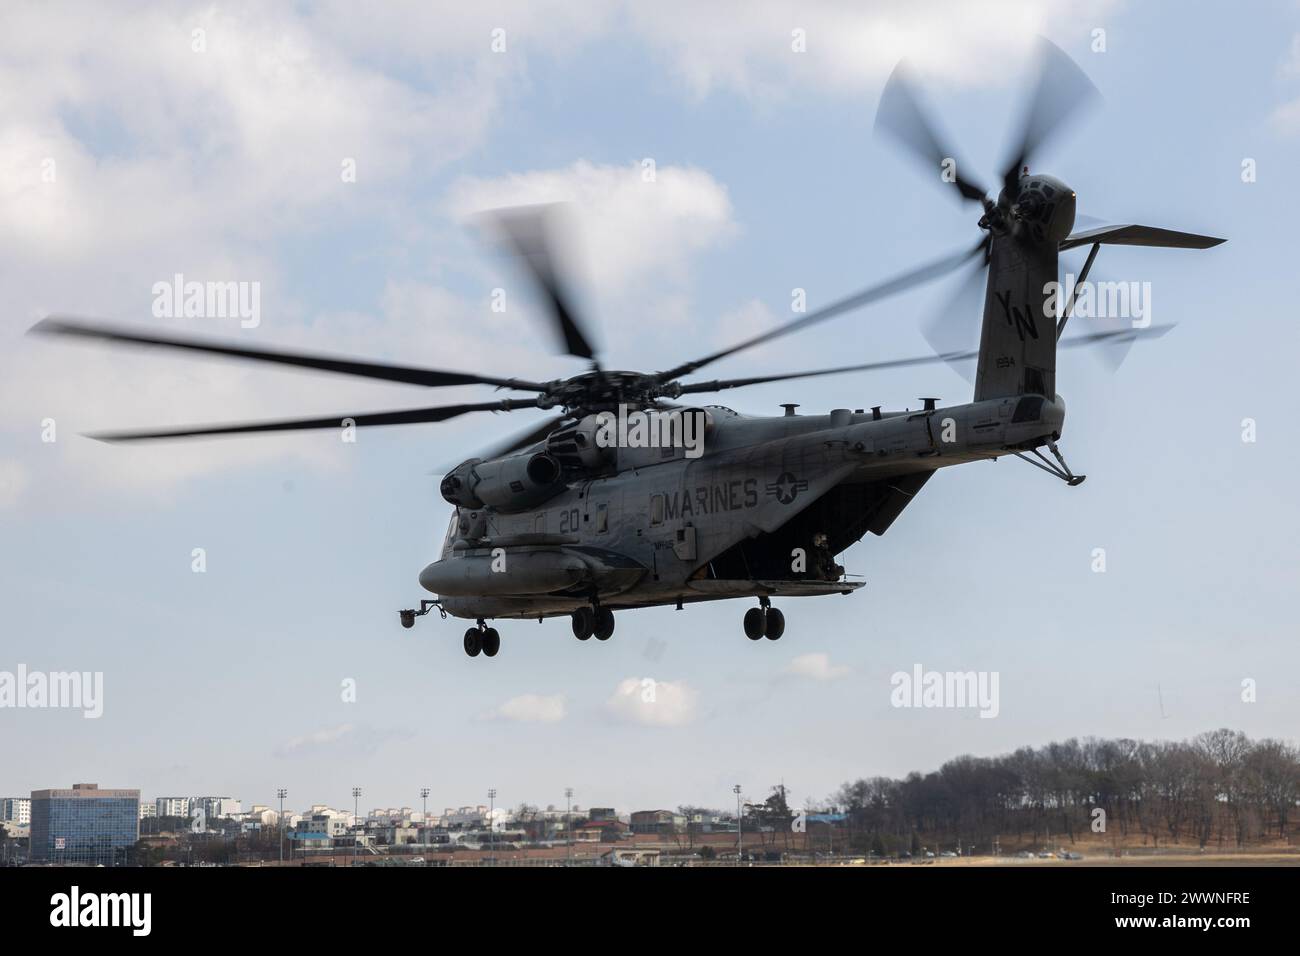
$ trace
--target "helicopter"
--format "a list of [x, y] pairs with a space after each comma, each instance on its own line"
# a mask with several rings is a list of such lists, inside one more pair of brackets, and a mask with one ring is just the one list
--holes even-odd
[[[1060, 178], [1028, 170], [1032, 156], [1096, 91], [1079, 67], [1045, 40], [1037, 78], [996, 196], [957, 167], [925, 113], [902, 63], [886, 83], [875, 122], [979, 213], [978, 242], [727, 347], [655, 373], [605, 368], [557, 265], [551, 206], [498, 210], [490, 219], [533, 283], [566, 354], [589, 363], [589, 369], [567, 378], [539, 381], [238, 345], [50, 315], [31, 331], [113, 344], [164, 348], [430, 387], [483, 385], [514, 394], [488, 401], [313, 418], [95, 434], [89, 437], [116, 442], [440, 422], [471, 413], [547, 410], [549, 417], [442, 474], [440, 494], [454, 509], [437, 555], [417, 576], [431, 597], [397, 613], [404, 628], [432, 611], [474, 622], [462, 635], [468, 656], [496, 657], [502, 640], [492, 621], [567, 618], [577, 640], [610, 640], [618, 611], [734, 599], [756, 602], [743, 613], [742, 630], [750, 641], [781, 639], [786, 621], [774, 598], [852, 594], [866, 582], [849, 580], [836, 558], [867, 534], [884, 535], [939, 469], [1012, 455], [1075, 487], [1085, 476], [1072, 472], [1059, 448], [1066, 407], [1055, 387], [1058, 349], [1129, 343], [1163, 334], [1169, 326], [1127, 326], [1062, 338], [1072, 307], [1102, 244], [1207, 249], [1224, 239], [1137, 224], [1099, 225], [1076, 231], [1076, 193]], [[932, 355], [735, 378], [699, 379], [697, 373], [716, 362], [963, 269], [965, 285], [985, 290], [977, 349], [938, 348]], [[696, 397], [772, 382], [936, 364], [975, 369], [972, 401], [942, 407], [929, 396], [918, 409], [836, 408], [825, 414], [800, 414], [791, 402], [780, 416], [745, 415], [718, 404], [692, 404]], [[1090, 248], [1074, 291], [1063, 301], [1056, 295], [1060, 252]]]

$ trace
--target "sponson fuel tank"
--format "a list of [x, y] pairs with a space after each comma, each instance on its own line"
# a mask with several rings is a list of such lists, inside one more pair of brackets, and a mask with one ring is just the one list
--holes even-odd
[[420, 585], [429, 591], [444, 596], [507, 596], [544, 594], [562, 591], [578, 585], [593, 586], [601, 593], [615, 593], [634, 586], [647, 570], [631, 559], [608, 552], [579, 552], [571, 549], [551, 547], [522, 548], [483, 548], [457, 552], [424, 568], [419, 577]]
[[429, 565], [419, 575], [420, 586], [436, 594], [456, 596], [517, 594], [521, 595], [542, 594], [565, 589], [589, 577], [587, 564], [578, 555], [558, 550], [526, 550], [522, 551], [497, 549], [495, 558], [492, 550], [483, 549], [473, 552], [464, 552]]

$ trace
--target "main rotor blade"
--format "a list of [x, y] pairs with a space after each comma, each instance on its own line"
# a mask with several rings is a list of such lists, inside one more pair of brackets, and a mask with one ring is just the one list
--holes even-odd
[[342, 415], [322, 418], [240, 423], [173, 429], [95, 433], [87, 436], [101, 441], [113, 443], [118, 442], [271, 432], [341, 428], [349, 423], [358, 427], [440, 422], [471, 412], [480, 411], [510, 411], [515, 408], [536, 407], [535, 401], [507, 399], [495, 402], [453, 405], [393, 411]]
[[483, 451], [476, 456], [485, 459], [489, 459], [504, 456], [537, 443], [548, 435], [569, 416], [562, 414], [546, 419], [526, 431], [505, 440]]
[[[978, 347], [984, 299], [987, 283], [990, 242], [986, 242], [983, 256], [968, 268], [950, 299], [921, 326], [922, 334], [938, 356], [961, 354]], [[974, 369], [970, 360], [948, 360], [954, 370], [969, 382], [974, 381]]]
[[520, 258], [545, 299], [568, 354], [595, 362], [595, 349], [584, 331], [556, 269], [552, 205], [538, 205], [500, 209], [487, 214], [490, 222], [499, 230], [509, 248]]
[[[968, 360], [978, 358], [979, 352], [975, 349], [938, 355], [921, 356], [809, 371], [684, 384], [681, 390], [681, 394], [712, 392], [758, 384], [857, 372], [909, 367], [948, 362]], [[1140, 328], [1129, 328], [1093, 333], [1061, 340], [1057, 344], [1057, 348], [1073, 348], [1104, 343], [1130, 342], [1140, 338], [1157, 338], [1172, 329], [1173, 324]]]
[[935, 126], [921, 105], [905, 63], [900, 63], [892, 73], [884, 88], [878, 108], [875, 126], [876, 131], [884, 131], [922, 160], [932, 174], [942, 175], [949, 170], [944, 166], [950, 162], [952, 179], [943, 178], [942, 182], [953, 182], [963, 200], [979, 202], [985, 197], [987, 190], [974, 180], [964, 175], [953, 151], [942, 144]]
[[981, 252], [986, 239], [982, 237], [974, 247], [908, 271], [894, 278], [842, 299], [814, 312], [744, 341], [734, 346], [656, 374], [659, 381], [668, 381], [693, 372], [717, 360], [887, 297], [936, 278], [951, 271]]
[[1040, 38], [1038, 68], [1034, 91], [1027, 102], [1020, 132], [1011, 153], [1012, 158], [1004, 168], [1003, 184], [1009, 198], [1015, 198], [1022, 169], [1054, 131], [1061, 126], [1078, 110], [1100, 96], [1096, 87], [1073, 60], [1062, 50], [1045, 38]]
[[259, 361], [381, 380], [433, 387], [484, 384], [510, 389], [544, 392], [546, 385], [529, 381], [354, 360], [315, 354], [253, 348], [198, 338], [143, 332], [124, 327], [88, 323], [74, 317], [52, 315], [37, 323], [28, 331], [41, 334], [60, 335], [116, 343], [178, 349], [239, 359]]

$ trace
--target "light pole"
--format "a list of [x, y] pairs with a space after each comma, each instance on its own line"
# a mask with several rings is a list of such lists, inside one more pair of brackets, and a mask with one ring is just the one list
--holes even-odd
[[742, 789], [741, 785], [737, 784], [733, 786], [733, 791], [736, 795], [737, 803], [737, 865], [740, 864], [743, 854], [743, 819], [741, 805], [741, 799]]
[[426, 827], [428, 823], [427, 818], [427, 799], [430, 793], [430, 789], [426, 787], [420, 789], [420, 795], [422, 799], [423, 803], [422, 807], [423, 821]]
[[574, 791], [572, 787], [565, 787], [566, 805], [565, 827], [566, 837], [566, 863], [571, 866], [572, 858], [571, 819], [571, 802]]
[[488, 794], [490, 802], [490, 807], [488, 819], [489, 843], [494, 846], [495, 841], [494, 824], [493, 816], [494, 812], [494, 801], [498, 791], [494, 788], [488, 788]]
[[359, 798], [362, 794], [362, 789], [359, 787], [352, 787], [352, 793], [354, 800], [354, 822], [353, 845], [353, 865], [355, 865], [355, 861], [357, 854], [357, 836], [355, 829], [359, 822]]
[[280, 864], [282, 865], [284, 861], [284, 827], [283, 802], [287, 794], [287, 789], [283, 788], [278, 788], [276, 792], [279, 800], [279, 808], [278, 825], [280, 832]]

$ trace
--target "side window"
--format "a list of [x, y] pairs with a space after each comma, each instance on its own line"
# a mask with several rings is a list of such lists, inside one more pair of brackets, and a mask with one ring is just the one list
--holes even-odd
[[650, 522], [653, 527], [662, 524], [664, 516], [664, 496], [660, 494], [651, 495], [650, 512]]
[[608, 529], [608, 505], [603, 503], [597, 506], [595, 529], [597, 533], [605, 533]]

